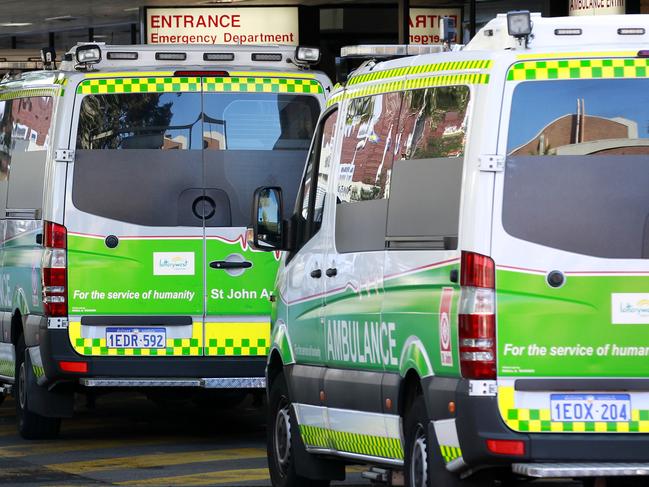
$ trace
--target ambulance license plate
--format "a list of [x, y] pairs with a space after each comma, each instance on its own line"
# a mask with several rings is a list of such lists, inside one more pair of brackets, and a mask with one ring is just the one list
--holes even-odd
[[151, 349], [159, 349], [166, 348], [166, 332], [165, 328], [134, 328], [108, 327], [106, 330], [106, 343], [108, 348], [121, 348], [132, 349], [136, 348]]
[[610, 422], [631, 421], [631, 403], [629, 394], [551, 394], [551, 401], [552, 421]]

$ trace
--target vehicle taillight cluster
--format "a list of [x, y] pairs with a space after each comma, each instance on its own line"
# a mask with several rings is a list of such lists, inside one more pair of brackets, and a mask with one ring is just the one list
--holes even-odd
[[461, 371], [463, 377], [471, 379], [496, 379], [495, 299], [495, 265], [491, 258], [475, 253], [462, 251], [460, 280], [461, 288], [461, 297], [459, 309], [459, 347]]
[[51, 222], [45, 221], [43, 229], [43, 244], [45, 248], [43, 254], [41, 266], [42, 278], [42, 285], [44, 309], [46, 315], [52, 317], [64, 317], [68, 315], [67, 302], [67, 231], [64, 226]]

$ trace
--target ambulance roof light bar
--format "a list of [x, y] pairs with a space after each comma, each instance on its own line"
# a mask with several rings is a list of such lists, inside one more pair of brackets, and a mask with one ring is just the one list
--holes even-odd
[[378, 59], [388, 59], [425, 54], [438, 53], [443, 52], [444, 47], [440, 45], [358, 45], [354, 46], [345, 46], [341, 48], [341, 58], [355, 58]]

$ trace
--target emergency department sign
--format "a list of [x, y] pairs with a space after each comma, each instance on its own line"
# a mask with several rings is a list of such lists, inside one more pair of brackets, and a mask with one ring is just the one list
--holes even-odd
[[626, 14], [625, 0], [569, 0], [569, 15], [573, 16], [580, 15], [598, 15], [621, 14]]
[[147, 8], [145, 14], [147, 44], [271, 44], [298, 45], [298, 7], [262, 7], [228, 8], [216, 7], [214, 8]]
[[424, 45], [441, 43], [440, 33], [441, 19], [447, 16], [455, 20], [456, 31], [457, 31], [455, 42], [459, 43], [462, 29], [461, 20], [462, 8], [448, 8], [444, 9], [434, 8], [410, 8], [409, 13], [409, 40], [410, 44], [420, 44]]

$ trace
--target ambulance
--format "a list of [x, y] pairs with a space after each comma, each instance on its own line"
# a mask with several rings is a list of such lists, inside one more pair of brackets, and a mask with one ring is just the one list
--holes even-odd
[[[327, 110], [321, 114], [296, 204], [276, 186], [258, 189], [251, 237], [258, 248], [284, 251], [276, 287], [267, 380], [269, 398], [268, 457], [274, 486], [324, 485], [344, 477], [345, 464], [369, 464], [368, 477], [392, 480], [402, 470], [407, 487], [502, 485], [514, 479], [599, 478], [649, 476], [649, 54], [649, 16], [545, 18], [528, 12], [513, 12], [491, 20], [465, 47], [449, 46], [442, 52], [410, 56], [417, 46], [363, 46], [344, 49], [343, 56], [369, 58], [329, 97]], [[280, 217], [287, 206], [294, 209], [288, 219]]]
[[326, 75], [309, 69], [319, 58], [318, 49], [273, 46], [113, 46], [82, 43], [67, 53], [59, 65], [50, 52], [48, 69], [12, 78], [0, 84], [0, 379], [4, 391], [15, 394], [19, 432], [26, 438], [56, 436], [61, 419], [73, 413], [73, 393], [135, 388], [174, 397], [184, 391], [211, 391], [225, 400], [235, 392], [258, 391], [263, 394], [265, 361], [269, 349], [271, 296], [280, 254], [252, 250], [245, 240], [254, 189], [263, 185], [278, 185], [289, 195], [296, 194], [313, 131], [331, 85]]

